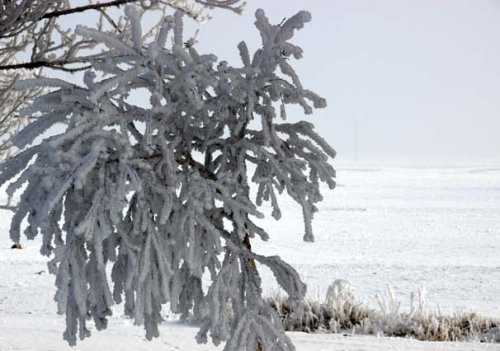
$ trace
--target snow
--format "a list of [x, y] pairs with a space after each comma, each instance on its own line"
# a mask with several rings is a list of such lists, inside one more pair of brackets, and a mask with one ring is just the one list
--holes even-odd
[[[323, 295], [335, 278], [350, 281], [357, 296], [368, 303], [375, 303], [374, 296], [386, 290], [387, 283], [392, 285], [398, 298], [409, 304], [411, 291], [416, 292], [422, 286], [426, 287], [429, 306], [451, 313], [466, 310], [471, 310], [500, 317], [500, 290], [500, 168], [486, 164], [482, 166], [411, 167], [349, 164], [339, 167], [337, 174], [338, 188], [331, 192], [323, 190], [325, 197], [313, 222], [316, 242], [312, 244], [302, 243], [300, 209], [288, 202], [282, 204], [283, 217], [281, 221], [265, 220], [271, 238], [268, 243], [253, 242], [254, 249], [265, 254], [280, 254], [285, 261], [292, 264], [299, 272], [314, 296], [316, 289]], [[268, 285], [270, 291], [276, 286]]]
[[[359, 165], [341, 165], [338, 170], [338, 187], [334, 192], [324, 191], [325, 198], [314, 221], [316, 243], [304, 243], [301, 210], [289, 200], [282, 200], [283, 220], [275, 221], [268, 216], [263, 221], [271, 236], [270, 242], [261, 244], [255, 239], [252, 244], [255, 251], [264, 255], [278, 254], [297, 269], [309, 287], [310, 296], [323, 295], [335, 279], [349, 280], [358, 299], [375, 306], [375, 294], [384, 292], [389, 283], [409, 309], [410, 293], [425, 285], [430, 309], [440, 306], [442, 310], [449, 313], [466, 310], [500, 317], [500, 255], [500, 167], [407, 167]], [[23, 241], [24, 250], [11, 250], [8, 229], [11, 213], [2, 210], [0, 223], [0, 350], [53, 351], [70, 349], [62, 339], [65, 318], [56, 315], [54, 277], [47, 274], [46, 261], [39, 253], [39, 241]], [[117, 349], [124, 350], [183, 350], [202, 351], [222, 350], [211, 345], [197, 345], [194, 338], [198, 328], [177, 323], [172, 316], [160, 326], [160, 338], [150, 342], [145, 341], [143, 328], [134, 326], [123, 315], [121, 306], [115, 306], [108, 328], [104, 333], [93, 330], [92, 337], [78, 344], [76, 350]], [[473, 343], [434, 343], [403, 339], [345, 335], [289, 333], [298, 351], [343, 350], [349, 351], [412, 350], [500, 350], [500, 345]], [[267, 295], [277, 288], [269, 272], [261, 268]], [[267, 215], [272, 209], [265, 209]]]
[[[222, 347], [217, 348], [212, 345], [197, 345], [194, 339], [198, 328], [180, 325], [173, 322], [163, 323], [160, 328], [161, 334], [159, 338], [149, 342], [145, 340], [142, 329], [129, 325], [113, 322], [105, 332], [97, 333], [76, 346], [75, 351], [117, 350], [124, 351], [151, 351], [155, 350], [170, 351], [221, 351]], [[310, 334], [293, 332], [288, 334], [293, 341], [298, 351], [386, 351], [390, 350], [403, 351], [499, 351], [500, 347], [492, 344], [422, 342], [414, 340], [398, 338], [381, 338], [365, 336], [355, 336], [339, 334]], [[0, 324], [0, 351], [61, 351], [70, 349], [61, 338], [60, 332], [64, 325], [62, 321], [55, 322], [49, 318], [29, 317], [11, 318], [8, 325]]]
[[[217, 348], [211, 345], [198, 345], [194, 340], [197, 328], [182, 325], [172, 322], [162, 323], [160, 330], [161, 337], [150, 342], [145, 340], [142, 330], [131, 325], [111, 323], [108, 331], [96, 334], [76, 346], [75, 351], [115, 350], [132, 351], [151, 351], [155, 350], [170, 351], [221, 351], [221, 347]], [[289, 333], [298, 351], [386, 351], [390, 350], [405, 351], [494, 351], [500, 350], [499, 346], [491, 344], [422, 342], [414, 340], [397, 338], [383, 338], [337, 334], [307, 334], [306, 333]], [[0, 335], [0, 350], [5, 351], [53, 351], [70, 350], [60, 337], [60, 330], [65, 327], [62, 322], [56, 322], [47, 318], [31, 317], [11, 318], [8, 326], [1, 324]]]

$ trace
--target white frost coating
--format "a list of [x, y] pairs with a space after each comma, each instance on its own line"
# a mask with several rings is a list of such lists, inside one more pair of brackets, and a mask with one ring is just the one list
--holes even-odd
[[139, 10], [136, 6], [131, 5], [125, 7], [125, 13], [131, 23], [130, 27], [132, 30], [132, 41], [135, 49], [140, 51], [143, 43], [142, 38], [142, 29], [140, 21], [141, 21]]
[[78, 25], [75, 30], [76, 33], [84, 37], [89, 38], [106, 45], [111, 49], [115, 49], [123, 54], [133, 55], [137, 53], [132, 47], [124, 43], [118, 38], [116, 38], [109, 33], [105, 33], [94, 29], [83, 27], [85, 26]]
[[[290, 57], [300, 58], [303, 50], [287, 41], [311, 18], [307, 12], [302, 12], [280, 25], [270, 24], [263, 11], [258, 10], [256, 25], [262, 36], [262, 47], [252, 56], [244, 42], [238, 45], [244, 68], [235, 68], [211, 55], [200, 54], [183, 40], [181, 12], [165, 19], [157, 37], [151, 42], [143, 42], [140, 13], [129, 7], [130, 42], [123, 42], [112, 35], [78, 27], [78, 33], [93, 38], [109, 48], [111, 55], [106, 61], [95, 61], [85, 75], [85, 88], [57, 80], [32, 81], [24, 84], [47, 85], [58, 89], [37, 99], [26, 112], [42, 116], [16, 138], [18, 145], [27, 146], [55, 122], [65, 119], [68, 127], [64, 133], [46, 139], [38, 146], [32, 147], [0, 166], [0, 185], [12, 180], [9, 194], [25, 186], [11, 226], [11, 237], [18, 242], [23, 219], [29, 224], [24, 233], [28, 238], [43, 235], [42, 254], [55, 256], [48, 267], [56, 276], [58, 312], [66, 315], [65, 339], [71, 344], [90, 335], [86, 324], [91, 316], [98, 330], [106, 328], [112, 304], [124, 302], [125, 314], [145, 326], [147, 339], [157, 338], [162, 306], [169, 301], [171, 310], [186, 318], [191, 315], [202, 323], [197, 341], [206, 343], [209, 334], [215, 344], [227, 341], [225, 351], [294, 350], [293, 346], [284, 333], [278, 316], [261, 297], [261, 282], [254, 263], [268, 266], [287, 293], [292, 306], [304, 297], [306, 288], [293, 268], [277, 257], [262, 257], [251, 252], [250, 238], [269, 239], [269, 234], [252, 220], [264, 216], [257, 207], [270, 200], [276, 220], [281, 216], [277, 194], [285, 192], [303, 208], [306, 240], [313, 241], [311, 221], [316, 210], [315, 203], [321, 200], [320, 181], [335, 186], [335, 172], [328, 162], [336, 153], [306, 122], [278, 124], [287, 104], [300, 104], [306, 113], [326, 105], [324, 99], [303, 88], [289, 61]], [[140, 107], [127, 103], [128, 94], [135, 89], [147, 89], [151, 97], [151, 107]], [[213, 280], [209, 290], [203, 291], [200, 278], [207, 270]], [[258, 185], [257, 199], [250, 199], [250, 182]], [[261, 119], [260, 129], [250, 129], [252, 119]], [[106, 274], [106, 265], [112, 265], [111, 284]], [[230, 231], [224, 225], [224, 220], [231, 222]]]

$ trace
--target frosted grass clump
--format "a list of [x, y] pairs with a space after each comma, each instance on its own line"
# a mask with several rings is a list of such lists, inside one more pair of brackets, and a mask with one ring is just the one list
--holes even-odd
[[391, 287], [383, 294], [376, 296], [378, 309], [374, 309], [357, 300], [348, 282], [341, 280], [336, 280], [328, 289], [326, 296], [323, 301], [306, 299], [299, 308], [290, 306], [281, 293], [275, 294], [268, 302], [273, 309], [278, 313], [286, 330], [311, 332], [318, 331], [337, 333], [349, 332], [355, 334], [385, 336], [410, 337], [425, 341], [476, 341], [494, 343], [500, 343], [500, 321], [473, 313], [456, 313], [452, 315], [444, 315], [440, 312], [434, 313], [428, 310], [424, 287], [419, 290], [417, 302], [415, 293], [411, 294], [410, 312], [406, 312], [401, 309], [402, 302], [397, 299]]
[[[290, 340], [285, 334], [279, 316], [261, 297], [261, 283], [256, 264], [268, 266], [287, 295], [287, 303], [294, 307], [305, 297], [306, 287], [295, 270], [277, 256], [265, 257], [251, 251], [250, 240], [257, 237], [267, 241], [269, 234], [253, 222], [264, 215], [257, 208], [265, 201], [271, 201], [273, 218], [281, 218], [277, 194], [285, 192], [301, 206], [305, 221], [304, 240], [313, 241], [311, 221], [316, 210], [315, 203], [321, 201], [320, 181], [335, 187], [335, 173], [329, 162], [336, 154], [308, 122], [286, 123], [286, 104], [299, 104], [306, 114], [326, 106], [325, 100], [303, 87], [291, 64], [291, 58], [300, 59], [303, 51], [288, 40], [311, 19], [309, 13], [303, 11], [278, 25], [271, 25], [262, 10], [257, 10], [255, 23], [262, 37], [262, 47], [251, 56], [244, 41], [238, 45], [243, 65], [235, 68], [211, 55], [198, 53], [192, 40], [184, 41], [181, 11], [162, 19], [152, 41], [141, 30], [141, 11], [129, 6], [127, 11], [129, 30], [123, 37], [78, 26], [77, 34], [106, 46], [106, 59], [95, 59], [84, 75], [83, 86], [51, 78], [29, 80], [18, 84], [17, 89], [39, 86], [50, 87], [50, 91], [24, 110], [24, 114], [40, 116], [17, 135], [12, 142], [24, 151], [0, 166], [0, 184], [11, 182], [7, 191], [11, 197], [18, 190], [23, 193], [11, 225], [10, 234], [13, 241], [19, 242], [23, 220], [28, 222], [23, 234], [29, 239], [42, 235], [41, 254], [53, 257], [49, 264], [50, 272], [56, 275], [58, 313], [66, 315], [65, 339], [72, 345], [91, 335], [86, 323], [92, 318], [98, 331], [106, 328], [113, 304], [124, 303], [125, 314], [145, 327], [147, 339], [158, 337], [163, 305], [168, 302], [172, 312], [180, 314], [182, 319], [192, 316], [202, 324], [196, 340], [207, 343], [209, 333], [213, 343], [226, 342], [225, 351], [295, 350]], [[33, 140], [59, 122], [65, 122], [66, 130], [32, 146]], [[140, 90], [148, 91], [149, 104], [132, 105], [128, 95]], [[202, 289], [202, 277], [206, 273], [213, 281], [207, 292]], [[249, 189], [252, 182], [258, 187], [256, 198], [251, 200]], [[111, 280], [106, 273], [107, 266], [111, 267]]]

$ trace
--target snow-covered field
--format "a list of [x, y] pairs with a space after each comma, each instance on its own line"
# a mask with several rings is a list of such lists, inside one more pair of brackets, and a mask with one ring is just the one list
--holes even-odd
[[359, 298], [368, 303], [374, 303], [373, 297], [387, 289], [387, 284], [391, 284], [399, 299], [409, 304], [411, 291], [416, 292], [422, 285], [426, 288], [429, 308], [440, 306], [443, 312], [470, 310], [500, 317], [500, 166], [395, 167], [391, 166], [346, 165], [338, 167], [338, 187], [333, 191], [324, 193], [325, 199], [320, 205], [314, 221], [316, 240], [314, 244], [302, 243], [301, 210], [289, 202], [283, 203], [283, 219], [278, 222], [266, 220], [271, 236], [270, 243], [254, 244], [255, 250], [270, 254], [278, 254], [297, 268], [313, 296], [318, 289], [323, 294], [335, 278], [349, 280]]
[[[350, 281], [357, 297], [364, 302], [374, 305], [376, 293], [383, 293], [390, 283], [408, 310], [410, 294], [423, 286], [427, 289], [427, 303], [431, 310], [440, 305], [442, 311], [449, 313], [468, 310], [500, 318], [500, 166], [436, 167], [412, 167], [341, 165], [338, 170], [338, 189], [327, 193], [314, 222], [316, 240], [314, 244], [303, 243], [300, 210], [291, 201], [283, 199], [282, 206], [283, 218], [279, 223], [267, 218], [264, 224], [269, 230], [272, 239], [267, 243], [253, 242], [254, 250], [267, 255], [278, 254], [295, 266], [308, 284], [311, 296], [322, 295], [335, 278]], [[65, 319], [55, 314], [56, 306], [52, 299], [54, 278], [46, 273], [46, 260], [38, 254], [38, 242], [24, 242], [25, 250], [11, 250], [8, 229], [11, 212], [0, 211], [0, 351], [23, 350], [32, 351], [69, 349], [61, 337]], [[143, 331], [124, 318], [118, 306], [106, 332], [93, 332], [93, 337], [77, 346], [76, 350], [222, 350], [209, 345], [196, 345], [194, 338], [197, 329], [171, 321], [163, 324], [160, 338], [150, 343], [144, 341]], [[290, 333], [299, 351], [342, 350], [402, 350], [500, 350], [500, 345], [472, 343], [433, 343], [402, 339], [336, 335]], [[266, 292], [270, 294], [276, 287], [268, 272], [263, 271]]]

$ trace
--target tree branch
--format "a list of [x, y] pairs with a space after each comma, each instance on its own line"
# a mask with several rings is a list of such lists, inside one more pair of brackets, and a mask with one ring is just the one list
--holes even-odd
[[119, 7], [120, 6], [131, 2], [135, 2], [138, 0], [114, 0], [114, 1], [103, 3], [98, 3], [74, 8], [57, 11], [50, 12], [41, 17], [41, 19], [46, 19], [58, 17], [75, 13], [82, 12], [89, 10], [99, 10], [103, 8], [115, 6]]
[[70, 60], [72, 61], [63, 60], [47, 61], [43, 60], [30, 62], [26, 62], [6, 65], [0, 65], [0, 71], [23, 69], [31, 70], [44, 67], [47, 68], [62, 70], [71, 73], [83, 70], [89, 68], [90, 66], [71, 68], [64, 66], [74, 64], [88, 64], [92, 59], [79, 59], [80, 60]]
[[9, 210], [14, 212], [18, 209], [17, 208], [16, 206], [0, 205], [0, 210]]
[[[238, 0], [195, 0], [195, 2], [209, 7], [217, 7], [230, 10], [240, 15], [242, 11], [244, 6], [246, 5], [246, 1]], [[240, 6], [235, 6], [235, 5], [239, 5]]]

